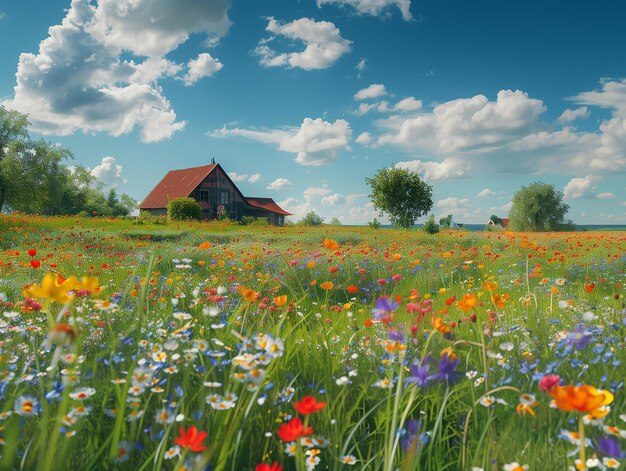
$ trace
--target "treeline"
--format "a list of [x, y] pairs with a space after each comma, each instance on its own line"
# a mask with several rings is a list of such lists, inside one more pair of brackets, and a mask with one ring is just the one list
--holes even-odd
[[106, 190], [105, 186], [92, 175], [89, 169], [79, 165], [71, 166], [63, 163], [74, 158], [70, 150], [44, 140], [32, 140], [29, 135], [27, 115], [0, 106], [0, 211], [19, 211], [32, 214], [59, 215], [84, 213], [108, 216], [127, 216], [137, 207], [137, 202], [127, 194], [118, 195], [115, 188]]

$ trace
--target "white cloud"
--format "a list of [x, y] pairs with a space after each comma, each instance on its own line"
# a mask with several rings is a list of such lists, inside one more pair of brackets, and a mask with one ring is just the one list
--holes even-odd
[[259, 174], [255, 174], [251, 175], [247, 174], [239, 174], [235, 172], [228, 172], [228, 176], [235, 182], [244, 182], [255, 183], [261, 180], [261, 175]]
[[[202, 33], [213, 37], [225, 35], [231, 24], [227, 16], [228, 8], [228, 0], [178, 0], [174, 2], [167, 0], [99, 0], [93, 16], [86, 26], [89, 33], [98, 41], [111, 48], [130, 51], [139, 56], [161, 57], [186, 42], [191, 33]], [[73, 0], [72, 9], [77, 3], [85, 4], [89, 3], [81, 0]]]
[[292, 214], [291, 218], [296, 221], [302, 219], [305, 215], [311, 211], [315, 211], [317, 209], [312, 206], [309, 201], [302, 202], [294, 197], [290, 197], [286, 199], [277, 203], [279, 206]]
[[340, 118], [333, 123], [324, 121], [320, 118], [314, 120], [309, 118], [305, 118], [298, 132], [280, 141], [279, 149], [284, 151], [296, 153], [297, 155], [295, 161], [302, 165], [307, 165], [316, 166], [328, 164], [335, 160], [341, 150], [350, 150], [349, 146], [349, 142], [351, 138], [352, 131], [348, 122]]
[[492, 207], [490, 209], [490, 213], [501, 214], [503, 214], [505, 218], [506, 217], [512, 207], [513, 203], [514, 202], [510, 201], [509, 202], [503, 205]]
[[422, 174], [425, 180], [432, 181], [441, 181], [457, 179], [465, 177], [470, 168], [468, 163], [459, 159], [449, 158], [441, 162], [424, 162], [419, 160], [399, 162], [396, 167], [405, 169]]
[[615, 198], [615, 195], [613, 193], [609, 192], [603, 192], [598, 194], [595, 196], [599, 199], [611, 199]]
[[583, 119], [587, 118], [590, 114], [588, 108], [584, 106], [576, 109], [567, 109], [561, 114], [557, 120], [558, 122], [563, 124], [572, 122], [578, 119]]
[[329, 189], [327, 183], [319, 187], [309, 187], [304, 190], [303, 195], [306, 201], [311, 201], [317, 198], [322, 197], [331, 193], [331, 190]]
[[431, 113], [423, 113], [417, 116], [402, 119], [395, 117], [378, 123], [389, 129], [378, 140], [379, 145], [390, 144], [399, 145], [409, 149], [426, 148], [442, 154], [460, 152], [483, 152], [502, 148], [528, 135], [536, 124], [538, 116], [546, 110], [541, 100], [532, 99], [522, 91], [501, 90], [497, 95], [496, 101], [490, 101], [483, 95], [478, 95], [468, 99], [456, 99], [436, 106]]
[[478, 193], [478, 196], [482, 198], [489, 198], [494, 197], [498, 194], [496, 192], [488, 188], [485, 188]]
[[367, 60], [366, 58], [362, 58], [357, 64], [354, 68], [360, 72], [363, 72], [367, 67]]
[[448, 211], [452, 209], [465, 208], [470, 208], [472, 205], [471, 199], [465, 198], [449, 197], [437, 201], [436, 206], [438, 208], [440, 208], [445, 211], [446, 210]]
[[358, 144], [365, 145], [369, 144], [372, 140], [372, 135], [368, 132], [363, 132], [356, 138], [355, 142]]
[[267, 189], [272, 190], [279, 190], [287, 188], [293, 187], [293, 183], [291, 183], [288, 179], [282, 178], [277, 178], [277, 179], [270, 183], [267, 187]]
[[344, 204], [346, 202], [346, 198], [342, 195], [336, 193], [331, 195], [323, 197], [321, 200], [321, 204], [325, 206], [331, 206]]
[[416, 111], [422, 108], [422, 104], [421, 100], [418, 100], [411, 96], [403, 99], [396, 103], [393, 108], [393, 111], [400, 112], [405, 112]]
[[342, 119], [338, 119], [333, 123], [325, 121], [320, 118], [315, 119], [305, 118], [299, 128], [292, 128], [269, 130], [252, 130], [237, 128], [229, 129], [225, 127], [208, 133], [210, 137], [242, 137], [266, 143], [278, 144], [279, 150], [296, 154], [295, 162], [305, 166], [318, 166], [328, 164], [334, 161], [342, 150], [351, 150], [349, 144], [351, 139], [352, 131], [348, 122]]
[[122, 177], [123, 166], [116, 164], [116, 159], [110, 156], [102, 157], [101, 163], [91, 169], [90, 173], [100, 181], [109, 186], [116, 186], [121, 183], [127, 183], [126, 179]]
[[588, 195], [594, 191], [598, 182], [602, 180], [601, 177], [590, 175], [574, 178], [569, 181], [564, 188], [563, 192], [565, 199], [576, 199], [584, 197]]
[[354, 100], [360, 101], [365, 100], [377, 98], [383, 96], [387, 94], [384, 84], [372, 84], [367, 87], [360, 90], [354, 95]]
[[[22, 53], [19, 60], [13, 97], [3, 102], [4, 106], [29, 114], [33, 130], [42, 134], [69, 135], [78, 131], [89, 132], [105, 132], [117, 137], [139, 128], [141, 141], [153, 142], [168, 138], [185, 127], [185, 121], [177, 121], [176, 113], [156, 82], [161, 77], [176, 76], [183, 67], [162, 56], [179, 46], [193, 33], [224, 34], [229, 26], [226, 0], [207, 2], [200, 0], [186, 0], [179, 2], [160, 0], [101, 0], [96, 4], [86, 0], [73, 0], [71, 6], [61, 24], [50, 27], [48, 37], [41, 42], [37, 54]], [[148, 58], [142, 61], [121, 58], [125, 50]]]
[[[282, 24], [271, 16], [265, 29], [274, 35], [269, 38], [261, 40], [255, 50], [261, 64], [266, 67], [281, 67], [300, 68], [307, 70], [325, 69], [331, 66], [343, 55], [350, 51], [351, 41], [342, 38], [339, 30], [333, 23], [326, 21], [318, 22], [309, 18], [301, 18], [288, 23]], [[302, 41], [305, 45], [305, 50], [298, 52], [288, 52], [280, 53], [268, 46], [278, 35], [293, 40]]]
[[326, 4], [336, 4], [342, 6], [348, 6], [354, 8], [358, 14], [375, 16], [379, 16], [386, 12], [389, 8], [394, 6], [398, 8], [400, 11], [404, 20], [409, 21], [413, 19], [411, 12], [410, 13], [411, 0], [317, 0], [317, 6], [320, 7]]
[[619, 80], [603, 80], [601, 83], [601, 90], [583, 92], [569, 99], [579, 104], [596, 106], [615, 110], [615, 116], [622, 118], [626, 118], [626, 78]]
[[193, 59], [188, 62], [188, 72], [182, 79], [187, 86], [193, 85], [199, 80], [204, 77], [212, 76], [223, 68], [223, 64], [219, 60], [214, 58], [208, 53], [202, 53], [195, 59]]

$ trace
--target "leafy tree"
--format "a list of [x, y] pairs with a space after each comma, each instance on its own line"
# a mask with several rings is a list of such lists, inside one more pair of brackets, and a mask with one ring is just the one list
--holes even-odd
[[431, 216], [424, 222], [423, 229], [426, 233], [430, 234], [434, 234], [439, 233], [440, 229], [439, 225], [435, 222], [435, 218], [433, 214], [429, 215]]
[[450, 214], [443, 218], [440, 218], [439, 223], [440, 227], [445, 229], [450, 227], [452, 223], [452, 215]]
[[[8, 110], [4, 107], [0, 105], [0, 166], [4, 167], [3, 163], [7, 155], [17, 143], [23, 143], [28, 141], [28, 134], [27, 130], [28, 124], [27, 116], [16, 111]], [[0, 210], [2, 209], [8, 192], [7, 185], [11, 182], [0, 167]]]
[[571, 230], [574, 226], [571, 220], [564, 220], [570, 206], [563, 202], [563, 194], [552, 185], [540, 182], [536, 182], [528, 186], [524, 186], [513, 195], [511, 211], [509, 213], [509, 229], [516, 231], [550, 231]]
[[428, 213], [433, 206], [432, 195], [432, 187], [423, 181], [419, 174], [405, 169], [395, 167], [380, 169], [373, 178], [366, 178], [366, 183], [372, 188], [372, 192], [369, 196], [375, 208], [382, 213], [387, 213], [392, 223], [397, 226], [407, 228], [414, 224], [419, 217]]
[[323, 218], [314, 211], [311, 211], [308, 213], [300, 220], [300, 224], [304, 225], [305, 226], [318, 226], [322, 225], [323, 221]]
[[336, 226], [341, 226], [342, 224], [338, 217], [333, 217], [329, 223], [329, 225]]
[[376, 219], [378, 218], [374, 218], [372, 221], [368, 222], [368, 226], [373, 229], [378, 229], [381, 227], [381, 223]]

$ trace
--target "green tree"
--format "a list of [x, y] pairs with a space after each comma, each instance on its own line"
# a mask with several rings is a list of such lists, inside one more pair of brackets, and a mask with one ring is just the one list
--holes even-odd
[[443, 218], [440, 218], [439, 223], [440, 227], [445, 229], [448, 228], [450, 228], [452, 221], [452, 215], [450, 214]]
[[329, 225], [336, 226], [341, 226], [342, 224], [338, 217], [334, 217], [330, 220]]
[[435, 218], [433, 214], [429, 215], [431, 216], [424, 222], [423, 229], [426, 233], [431, 234], [435, 234], [439, 232], [440, 230], [440, 226], [435, 222]]
[[381, 214], [386, 213], [393, 225], [407, 228], [414, 224], [419, 217], [428, 213], [433, 206], [432, 195], [432, 187], [422, 180], [421, 176], [417, 173], [404, 169], [394, 167], [379, 170], [373, 178], [366, 178], [366, 183], [371, 186], [372, 192], [369, 196], [374, 206]]
[[323, 218], [314, 211], [311, 211], [308, 213], [300, 220], [300, 224], [307, 226], [319, 226], [323, 224]]
[[539, 182], [535, 182], [528, 186], [524, 186], [514, 194], [512, 201], [512, 206], [509, 213], [509, 223], [508, 228], [515, 231], [552, 231], [571, 230], [574, 226], [571, 220], [564, 220], [570, 206], [563, 202], [563, 194], [550, 184]]
[[2, 164], [8, 154], [18, 144], [27, 142], [29, 140], [27, 130], [28, 124], [27, 116], [16, 111], [8, 110], [4, 107], [0, 105], [0, 211], [4, 205], [8, 190], [7, 185], [11, 182], [4, 173]]

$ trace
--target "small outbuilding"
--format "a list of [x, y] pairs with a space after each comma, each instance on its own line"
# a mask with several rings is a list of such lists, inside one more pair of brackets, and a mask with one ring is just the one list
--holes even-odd
[[174, 198], [185, 197], [192, 197], [199, 203], [202, 209], [202, 219], [214, 219], [223, 211], [230, 219], [239, 220], [245, 216], [267, 219], [270, 224], [282, 226], [286, 217], [292, 214], [283, 209], [270, 198], [260, 197], [245, 197], [218, 162], [203, 166], [169, 171], [139, 205], [139, 209], [154, 215], [166, 215], [169, 201]]

